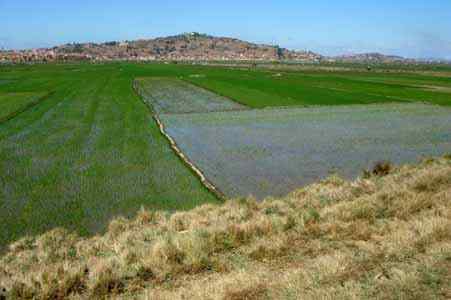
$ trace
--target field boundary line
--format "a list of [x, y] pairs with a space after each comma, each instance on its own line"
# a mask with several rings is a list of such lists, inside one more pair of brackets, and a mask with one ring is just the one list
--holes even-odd
[[221, 110], [208, 112], [195, 112], [173, 113], [163, 113], [160, 115], [173, 116], [184, 116], [195, 115], [218, 114], [239, 113], [256, 112], [287, 111], [291, 110], [310, 109], [331, 109], [335, 108], [340, 109], [346, 108], [365, 107], [373, 108], [383, 106], [391, 106], [418, 105], [437, 106], [444, 107], [437, 104], [431, 102], [423, 101], [403, 101], [392, 101], [394, 102], [374, 103], [367, 103], [369, 104], [360, 103], [340, 105], [310, 105], [300, 105], [278, 106], [269, 106], [261, 108], [251, 108], [243, 110], [237, 110], [225, 111]]
[[157, 124], [161, 133], [169, 142], [171, 147], [178, 157], [195, 173], [202, 183], [206, 188], [220, 199], [225, 200], [226, 198], [224, 194], [214, 185], [210, 182], [200, 169], [195, 166], [189, 159], [180, 149], [174, 139], [166, 132], [164, 124], [162, 122], [156, 114], [154, 114], [153, 117]]
[[171, 148], [175, 153], [178, 158], [191, 170], [200, 181], [203, 186], [220, 200], [226, 200], [225, 194], [220, 191], [215, 185], [210, 182], [200, 169], [195, 166], [189, 159], [181, 150], [178, 146], [174, 139], [166, 132], [164, 124], [150, 106], [143, 98], [139, 90], [138, 84], [135, 78], [132, 83], [132, 88], [136, 95], [140, 98], [143, 103], [151, 113], [152, 117], [157, 124], [159, 130], [162, 135], [166, 138], [169, 143]]
[[35, 106], [36, 106], [48, 98], [52, 96], [55, 92], [54, 93], [53, 91], [46, 94], [34, 101], [32, 101], [23, 107], [17, 110], [2, 118], [0, 118], [0, 124], [6, 123], [7, 122], [15, 118], [21, 114], [34, 107]]
[[195, 83], [183, 77], [180, 78], [176, 78], [179, 79], [179, 80], [192, 85], [193, 86], [204, 90], [217, 95], [226, 99], [230, 101], [240, 105], [244, 108], [239, 110], [248, 110], [253, 108], [249, 106], [248, 105], [243, 103], [238, 100], [219, 92], [214, 90], [210, 88], [205, 87], [197, 83]]

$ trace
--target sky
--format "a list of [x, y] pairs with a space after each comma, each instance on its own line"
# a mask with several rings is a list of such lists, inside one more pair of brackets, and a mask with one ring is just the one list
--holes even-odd
[[378, 52], [415, 58], [442, 58], [451, 59], [451, 0], [380, 0], [376, 1], [338, 0], [331, 1], [317, 0], [281, 0], [277, 1], [235, 0], [216, 1], [208, 0], [195, 1], [181, 0], [164, 1], [142, 0], [117, 1], [113, 0], [79, 0], [75, 1], [49, 0], [0, 0], [0, 48], [9, 49], [22, 49], [54, 46], [70, 42], [96, 42], [130, 40], [141, 38], [151, 38], [189, 32], [197, 32], [220, 36], [234, 37], [258, 43], [276, 44], [287, 48], [299, 50], [311, 50], [324, 55], [333, 55], [370, 52]]

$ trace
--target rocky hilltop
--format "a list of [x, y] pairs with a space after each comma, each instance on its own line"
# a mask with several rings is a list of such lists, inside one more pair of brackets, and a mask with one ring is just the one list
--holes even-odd
[[102, 43], [72, 43], [51, 48], [16, 51], [5, 51], [0, 53], [0, 60], [6, 61], [19, 62], [66, 60], [90, 60], [97, 61], [120, 60], [150, 61], [155, 60], [176, 60], [201, 61], [224, 60], [251, 60], [274, 61], [284, 60], [313, 62], [320, 61], [321, 55], [308, 51], [294, 51], [276, 46], [251, 43], [234, 38], [218, 37], [196, 33], [188, 33], [179, 35], [161, 38], [119, 42], [115, 41]]

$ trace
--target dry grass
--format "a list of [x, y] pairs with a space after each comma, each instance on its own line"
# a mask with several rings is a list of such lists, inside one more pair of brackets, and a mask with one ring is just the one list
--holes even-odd
[[295, 192], [282, 199], [270, 199], [260, 203], [252, 199], [237, 199], [221, 205], [205, 205], [187, 212], [176, 213], [141, 211], [134, 220], [116, 219], [110, 225], [108, 232], [103, 235], [85, 239], [59, 229], [37, 237], [27, 237], [11, 245], [8, 252], [0, 260], [0, 289], [7, 297], [23, 299], [104, 298], [161, 299], [436, 299], [451, 299], [451, 159], [446, 158], [427, 160], [416, 166], [405, 166], [388, 172], [349, 182], [333, 177]]

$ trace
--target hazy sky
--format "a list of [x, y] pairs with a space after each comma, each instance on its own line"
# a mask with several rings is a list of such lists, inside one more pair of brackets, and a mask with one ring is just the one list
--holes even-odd
[[235, 0], [221, 1], [203, 0], [199, 1], [177, 0], [168, 1], [136, 0], [121, 1], [109, 0], [78, 0], [74, 1], [54, 0], [28, 1], [22, 0], [0, 0], [0, 48], [27, 48], [52, 46], [69, 42], [75, 42], [121, 40], [162, 36], [194, 31], [215, 35], [236, 37], [255, 42], [274, 43], [288, 48], [312, 50], [327, 55], [375, 51], [412, 57], [439, 57], [451, 59], [451, 0], [380, 0], [376, 1], [338, 0], [331, 1], [317, 0], [285, 0], [273, 1]]

